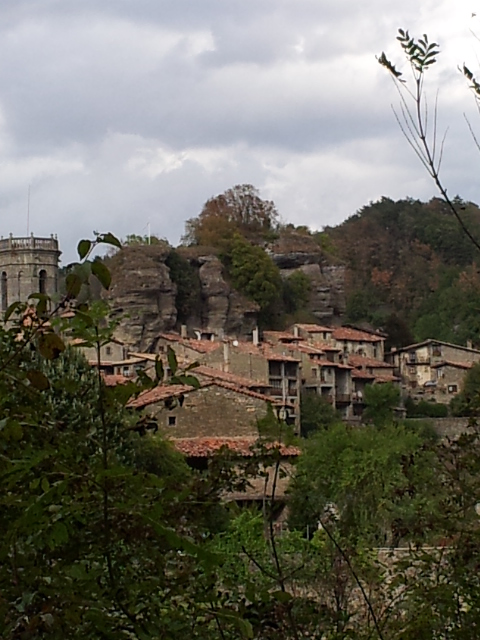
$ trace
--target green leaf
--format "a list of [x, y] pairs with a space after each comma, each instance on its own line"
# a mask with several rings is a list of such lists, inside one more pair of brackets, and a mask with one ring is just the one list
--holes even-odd
[[122, 245], [118, 238], [114, 235], [109, 232], [105, 234], [102, 234], [97, 238], [97, 242], [111, 245], [116, 247], [120, 249], [122, 248]]
[[38, 350], [42, 356], [48, 360], [52, 360], [58, 357], [65, 349], [65, 345], [62, 339], [55, 333], [51, 332], [51, 333], [40, 334], [38, 338]]
[[51, 530], [47, 540], [49, 545], [51, 549], [53, 549], [64, 543], [68, 542], [69, 537], [68, 535], [68, 531], [64, 523], [60, 522], [56, 522]]
[[164, 370], [162, 360], [157, 357], [155, 361], [155, 369], [156, 377], [158, 381], [162, 381], [164, 377]]
[[177, 358], [175, 352], [172, 347], [168, 346], [167, 351], [167, 356], [169, 367], [171, 371], [171, 375], [174, 377], [178, 368], [178, 363]]
[[284, 603], [286, 603], [292, 600], [292, 596], [290, 593], [283, 591], [279, 590], [270, 594], [273, 598], [279, 602]]
[[49, 381], [45, 374], [38, 370], [29, 370], [26, 374], [27, 379], [29, 380], [31, 385], [38, 390], [42, 391], [48, 389], [50, 385]]
[[21, 301], [18, 301], [14, 302], [10, 305], [9, 306], [5, 312], [4, 319], [6, 323], [15, 311], [24, 307], [24, 303], [20, 302]]
[[200, 388], [200, 384], [199, 380], [195, 376], [187, 375], [178, 375], [180, 376], [176, 376], [175, 381], [179, 380], [178, 381], [178, 383], [192, 386], [197, 389]]
[[74, 273], [69, 273], [66, 278], [66, 293], [69, 298], [76, 298], [80, 292], [82, 285], [82, 281], [78, 275]]
[[103, 287], [108, 290], [110, 286], [111, 282], [111, 275], [109, 270], [103, 262], [97, 259], [91, 265], [91, 270], [93, 274], [98, 280]]
[[92, 244], [90, 240], [86, 239], [82, 239], [78, 244], [77, 248], [77, 252], [79, 256], [80, 260], [82, 260], [87, 256], [91, 249]]

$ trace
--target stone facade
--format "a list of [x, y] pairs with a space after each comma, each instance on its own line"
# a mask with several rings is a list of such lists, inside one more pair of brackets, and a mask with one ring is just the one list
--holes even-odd
[[[150, 402], [145, 407], [146, 412], [155, 417], [161, 430], [170, 438], [229, 437], [258, 437], [257, 420], [265, 416], [268, 408], [269, 399], [253, 393], [226, 387], [216, 383], [210, 383], [198, 389], [192, 389], [185, 393], [183, 404], [178, 403], [173, 409], [166, 408], [163, 399], [156, 402]], [[149, 401], [149, 395], [145, 394], [130, 404], [135, 407], [141, 408], [143, 402]], [[176, 386], [171, 386], [173, 394]]]
[[54, 297], [58, 289], [58, 264], [60, 253], [58, 245], [58, 241], [55, 237], [47, 238], [36, 238], [33, 234], [29, 237], [16, 238], [11, 235], [7, 238], [0, 239], [0, 311], [5, 311], [10, 304], [17, 301], [27, 301], [29, 294], [41, 292]]

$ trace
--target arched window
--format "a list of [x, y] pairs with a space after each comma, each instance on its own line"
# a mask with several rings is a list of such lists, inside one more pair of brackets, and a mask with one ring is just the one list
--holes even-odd
[[8, 306], [8, 287], [7, 274], [6, 272], [2, 272], [1, 279], [1, 306], [3, 311], [7, 311], [6, 310]]
[[39, 273], [39, 293], [43, 294], [47, 294], [46, 293], [47, 273], [46, 270], [42, 269]]

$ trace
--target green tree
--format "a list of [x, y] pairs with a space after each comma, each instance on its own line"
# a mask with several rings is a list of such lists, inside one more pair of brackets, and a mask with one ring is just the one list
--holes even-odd
[[279, 270], [271, 258], [261, 247], [253, 245], [237, 234], [232, 241], [232, 248], [227, 263], [227, 267], [233, 286], [260, 306], [260, 320], [265, 324], [270, 321], [275, 321], [275, 316], [280, 310], [282, 283]]
[[392, 383], [387, 383], [367, 385], [364, 391], [364, 396], [365, 408], [363, 416], [367, 421], [371, 422], [378, 427], [382, 427], [393, 422], [395, 409], [398, 407], [400, 400], [400, 389]]
[[300, 413], [301, 433], [302, 437], [307, 437], [313, 434], [320, 429], [326, 429], [339, 420], [339, 416], [331, 404], [324, 398], [320, 395], [312, 393], [304, 393], [301, 397]]

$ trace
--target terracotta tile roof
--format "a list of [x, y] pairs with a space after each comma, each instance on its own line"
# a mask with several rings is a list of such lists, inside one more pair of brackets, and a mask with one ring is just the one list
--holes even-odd
[[253, 388], [263, 387], [267, 389], [270, 385], [267, 383], [227, 372], [204, 365], [200, 365], [189, 372], [192, 375], [201, 375], [213, 379], [230, 383], [238, 387]]
[[222, 346], [222, 343], [218, 341], [201, 340], [191, 339], [184, 339], [180, 341], [184, 346], [188, 347], [200, 353], [209, 353], [214, 351], [218, 349]]
[[316, 346], [303, 342], [296, 345], [290, 345], [289, 348], [292, 351], [298, 351], [304, 353], [308, 355], [324, 355], [324, 350]]
[[375, 377], [375, 381], [379, 383], [395, 382], [399, 382], [400, 380], [401, 379], [393, 375], [389, 375], [387, 374], [385, 375], [376, 375]]
[[431, 368], [437, 368], [445, 366], [450, 366], [452, 367], [465, 369], [469, 369], [474, 365], [471, 363], [458, 362], [450, 361], [441, 361], [443, 362], [436, 363], [431, 365]]
[[[163, 384], [142, 393], [136, 398], [130, 401], [127, 406], [133, 408], [140, 408], [163, 401], [172, 397], [177, 397], [184, 394], [196, 391], [198, 389], [189, 385], [167, 385]], [[201, 383], [200, 389], [213, 386], [217, 386], [223, 388], [254, 398], [258, 399], [276, 406], [285, 404], [268, 396], [218, 379]]]
[[309, 333], [328, 332], [332, 333], [333, 328], [310, 323], [298, 323], [293, 326], [296, 326], [302, 330]]
[[[100, 366], [124, 366], [133, 365], [141, 363], [146, 360], [142, 358], [129, 358], [122, 360], [109, 360], [101, 359]], [[92, 359], [87, 362], [92, 366], [97, 366], [97, 359]]]
[[333, 332], [333, 338], [337, 340], [351, 341], [366, 342], [378, 342], [386, 340], [383, 336], [377, 335], [354, 329], [347, 327], [336, 327]]
[[[253, 437], [225, 437], [221, 438], [211, 437], [200, 437], [196, 438], [182, 438], [172, 439], [172, 443], [177, 450], [187, 457], [210, 457], [219, 451], [222, 447], [226, 447], [231, 451], [245, 457], [251, 457], [255, 455], [254, 447], [259, 438]], [[294, 446], [276, 443], [271, 442], [269, 446], [272, 449], [278, 446], [283, 456], [296, 456], [300, 455], [300, 449]]]
[[352, 365], [357, 368], [365, 367], [382, 368], [386, 368], [393, 369], [393, 365], [387, 363], [383, 361], [378, 360], [364, 356], [354, 354], [348, 355], [348, 362]]
[[351, 375], [353, 380], [354, 379], [374, 380], [377, 378], [372, 374], [371, 374], [366, 371], [359, 369], [353, 369]]
[[142, 392], [138, 397], [133, 399], [128, 402], [127, 407], [132, 408], [142, 408], [146, 406], [160, 402], [172, 397], [177, 397], [195, 390], [195, 388], [189, 385], [159, 385], [152, 389]]
[[188, 338], [182, 338], [180, 334], [170, 333], [160, 333], [159, 337], [168, 341], [179, 344], [188, 348], [190, 348], [200, 353], [209, 353], [219, 348], [223, 344], [219, 341], [200, 340]]
[[264, 331], [263, 334], [264, 340], [269, 341], [271, 340], [276, 341], [298, 341], [303, 339], [299, 337], [290, 332], [284, 331]]
[[339, 347], [337, 347], [327, 343], [321, 342], [316, 341], [314, 344], [315, 347], [321, 349], [322, 351], [329, 352], [340, 352], [343, 350]]
[[102, 373], [102, 377], [105, 383], [105, 385], [110, 387], [115, 386], [119, 384], [125, 384], [132, 381], [132, 378], [128, 378], [122, 375], [106, 374]]

